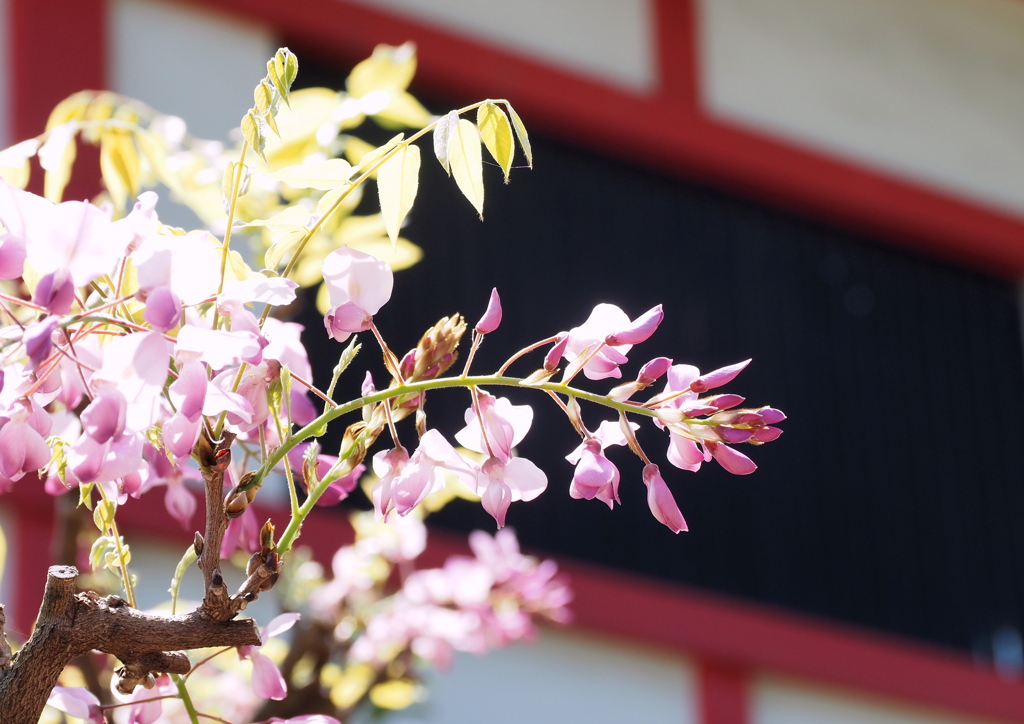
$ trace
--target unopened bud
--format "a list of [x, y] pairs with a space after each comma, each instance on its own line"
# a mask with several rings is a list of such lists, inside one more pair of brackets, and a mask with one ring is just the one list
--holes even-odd
[[415, 361], [412, 374], [406, 376], [407, 381], [416, 381], [432, 379], [441, 375], [451, 367], [457, 359], [457, 347], [467, 327], [462, 315], [456, 314], [449, 317], [443, 317], [422, 336], [415, 351]]
[[260, 541], [261, 547], [268, 549], [272, 549], [275, 547], [274, 538], [275, 528], [271, 520], [268, 519], [260, 530]]
[[200, 532], [196, 531], [194, 538], [193, 547], [197, 557], [202, 556], [205, 544], [204, 539]]
[[752, 361], [749, 359], [743, 362], [717, 369], [705, 375], [700, 376], [689, 385], [690, 390], [699, 394], [722, 385], [726, 384], [731, 381]]
[[483, 334], [493, 332], [500, 324], [502, 317], [502, 310], [498, 293], [495, 287], [491, 293], [485, 313], [478, 322], [475, 328], [478, 333]]
[[569, 337], [567, 332], [563, 332], [558, 335], [557, 340], [545, 357], [543, 366], [545, 370], [554, 372], [568, 345]]

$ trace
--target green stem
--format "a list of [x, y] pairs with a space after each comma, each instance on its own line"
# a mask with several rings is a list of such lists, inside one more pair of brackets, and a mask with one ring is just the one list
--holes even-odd
[[[613, 401], [602, 395], [575, 388], [563, 383], [547, 382], [536, 384], [524, 384], [521, 378], [492, 375], [490, 376], [452, 377], [403, 384], [353, 400], [326, 411], [315, 420], [297, 431], [277, 448], [263, 464], [251, 484], [257, 484], [282, 461], [289, 451], [307, 438], [322, 435], [328, 423], [339, 417], [367, 406], [393, 398], [441, 388], [489, 386], [508, 386], [542, 390], [552, 393], [576, 397], [620, 411], [655, 417], [656, 412], [633, 403]], [[322, 484], [314, 490], [310, 490], [307, 498], [292, 517], [278, 542], [278, 552], [281, 556], [288, 551], [298, 536], [303, 522], [329, 484]]]
[[186, 685], [185, 679], [179, 675], [173, 675], [172, 678], [176, 685], [178, 692], [180, 698], [188, 715], [191, 724], [199, 724], [199, 715], [192, 701]]

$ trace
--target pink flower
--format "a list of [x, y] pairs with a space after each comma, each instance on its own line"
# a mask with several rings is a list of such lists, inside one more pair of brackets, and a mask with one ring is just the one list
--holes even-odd
[[393, 286], [393, 274], [391, 268], [384, 262], [370, 255], [345, 246], [328, 254], [322, 265], [323, 278], [329, 293], [331, 308], [325, 316], [325, 326], [329, 335], [340, 342], [344, 341], [353, 333], [369, 330], [372, 318], [390, 298]]
[[547, 476], [532, 462], [524, 458], [511, 458], [504, 460], [492, 456], [481, 467], [477, 477], [476, 492], [480, 497], [484, 509], [495, 518], [499, 528], [504, 526], [509, 503], [521, 500], [529, 501], [537, 498], [547, 487]]
[[566, 370], [566, 378], [573, 377], [581, 368], [587, 378], [597, 380], [609, 377], [621, 378], [620, 365], [628, 361], [626, 354], [634, 344], [644, 341], [654, 332], [663, 317], [660, 305], [650, 310], [633, 322], [618, 306], [608, 304], [598, 304], [584, 324], [569, 331], [569, 337], [564, 356], [570, 363]]
[[0, 430], [0, 475], [12, 481], [17, 481], [26, 474], [43, 468], [50, 461], [51, 453], [44, 436], [37, 428], [39, 424], [30, 405], [18, 405], [12, 412], [9, 419]]
[[456, 441], [468, 449], [507, 460], [511, 457], [512, 448], [521, 442], [532, 424], [534, 410], [528, 405], [514, 405], [506, 398], [496, 398], [483, 391], [479, 391], [477, 398], [477, 406], [468, 408], [465, 414], [466, 426], [455, 434]]
[[106, 718], [101, 710], [99, 700], [87, 689], [83, 687], [71, 687], [55, 686], [52, 691], [47, 701], [48, 705], [76, 718], [83, 719], [89, 724], [105, 724]]
[[658, 466], [654, 464], [648, 464], [643, 470], [643, 479], [648, 489], [648, 504], [655, 518], [676, 533], [688, 530], [686, 523], [667, 485], [661, 476]]
[[[604, 456], [604, 449], [611, 445], [626, 445], [626, 440], [618, 422], [603, 421], [593, 437], [584, 441], [580, 446], [565, 458], [576, 466], [570, 488], [570, 496], [579, 499], [598, 499], [604, 502], [611, 508], [619, 501], [618, 490], [620, 475], [615, 465]], [[635, 429], [639, 426], [631, 422], [631, 427]]]
[[481, 334], [493, 332], [500, 324], [502, 317], [502, 310], [499, 296], [495, 287], [491, 293], [486, 311], [475, 327], [476, 331]]
[[[253, 666], [252, 685], [254, 693], [259, 697], [265, 699], [282, 700], [287, 694], [287, 688], [283, 677], [274, 662], [259, 650], [260, 646], [242, 646], [238, 648], [239, 659], [252, 661]], [[291, 628], [300, 617], [299, 613], [285, 613], [274, 618], [261, 632], [261, 638], [264, 643], [270, 638], [286, 631]]]

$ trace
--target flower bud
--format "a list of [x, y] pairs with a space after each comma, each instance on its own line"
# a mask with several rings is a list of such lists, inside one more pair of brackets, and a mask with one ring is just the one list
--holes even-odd
[[481, 334], [493, 332], [500, 324], [502, 317], [502, 310], [497, 289], [493, 287], [486, 310], [483, 316], [476, 325], [476, 331]]
[[624, 330], [607, 335], [605, 339], [606, 344], [613, 346], [638, 344], [648, 339], [657, 329], [664, 317], [664, 313], [660, 304], [653, 308], [635, 320]]

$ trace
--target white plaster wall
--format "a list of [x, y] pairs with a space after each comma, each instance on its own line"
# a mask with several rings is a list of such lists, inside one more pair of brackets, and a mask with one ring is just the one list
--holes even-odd
[[699, 0], [704, 102], [713, 115], [994, 206], [1024, 215], [1024, 4], [1016, 0]]
[[[696, 724], [700, 721], [694, 667], [686, 661], [656, 651], [591, 636], [569, 629], [543, 630], [537, 642], [517, 644], [481, 657], [459, 654], [451, 671], [429, 677], [430, 700], [389, 717], [390, 724], [566, 724], [574, 721], [589, 724]], [[356, 724], [368, 724], [366, 717]]]
[[653, 8], [653, 0], [444, 0], [353, 0], [358, 3], [409, 17], [448, 32], [454, 32], [494, 44], [524, 55], [634, 91], [642, 92], [654, 89], [657, 79]]
[[185, 118], [192, 133], [203, 138], [226, 140], [230, 131], [237, 128], [243, 115], [252, 105], [254, 88], [266, 73], [266, 63], [278, 47], [270, 29], [189, 5], [153, 0], [112, 0], [110, 12], [112, 89], [145, 102], [162, 112]]
[[751, 724], [996, 724], [990, 720], [953, 716], [896, 702], [854, 694], [837, 689], [818, 688], [789, 680], [765, 676], [757, 680], [751, 693]]

